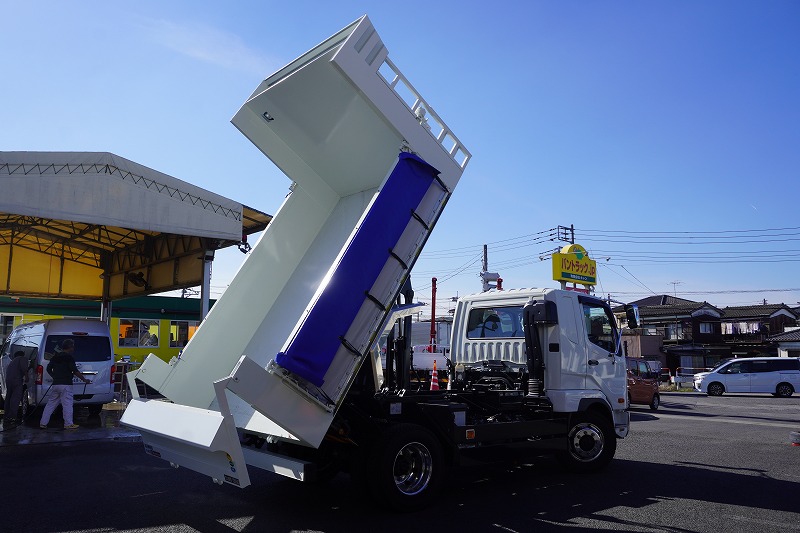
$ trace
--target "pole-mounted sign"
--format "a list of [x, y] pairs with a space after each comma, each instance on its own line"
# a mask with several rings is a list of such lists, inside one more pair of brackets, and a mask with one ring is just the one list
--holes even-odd
[[560, 252], [552, 254], [553, 279], [557, 281], [577, 283], [587, 286], [595, 285], [597, 282], [597, 271], [596, 262], [589, 258], [588, 254], [584, 248], [577, 244], [571, 244], [561, 248]]

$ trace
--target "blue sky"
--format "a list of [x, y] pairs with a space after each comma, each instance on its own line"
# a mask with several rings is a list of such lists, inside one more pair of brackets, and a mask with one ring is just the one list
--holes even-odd
[[[474, 155], [412, 276], [421, 301], [430, 301], [430, 277], [439, 278], [439, 314], [446, 310], [451, 296], [479, 291], [480, 254], [487, 243], [490, 271], [499, 271], [507, 287], [554, 286], [547, 254], [562, 243], [549, 240], [551, 227], [575, 225], [577, 239], [600, 264], [598, 293], [627, 301], [663, 292], [720, 306], [800, 301], [800, 218], [797, 214], [800, 147], [800, 3], [793, 1], [627, 1], [425, 2], [201, 1], [73, 2], [0, 0], [4, 31], [0, 32], [0, 150], [109, 151], [272, 214], [286, 195], [290, 182], [228, 122], [263, 78], [366, 12], [389, 49], [389, 56]], [[243, 256], [234, 249], [220, 253], [214, 267], [213, 292], [218, 296], [233, 276]]]

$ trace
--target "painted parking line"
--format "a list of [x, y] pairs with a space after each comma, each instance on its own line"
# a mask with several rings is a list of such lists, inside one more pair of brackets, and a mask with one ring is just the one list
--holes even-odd
[[800, 421], [795, 423], [787, 422], [766, 422], [751, 420], [744, 420], [722, 416], [701, 416], [665, 414], [659, 413], [652, 415], [658, 418], [703, 422], [704, 423], [715, 422], [750, 425], [764, 426], [785, 428], [799, 430], [800, 428]]

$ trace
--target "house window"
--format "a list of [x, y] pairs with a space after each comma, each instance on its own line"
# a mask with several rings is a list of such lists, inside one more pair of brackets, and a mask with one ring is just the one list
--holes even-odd
[[118, 346], [123, 347], [159, 347], [158, 331], [159, 320], [131, 319], [120, 319], [118, 342]]
[[671, 339], [675, 340], [683, 338], [683, 329], [682, 324], [678, 323], [679, 324], [667, 324], [665, 331], [665, 339]]
[[13, 331], [14, 327], [14, 316], [9, 315], [5, 315], [0, 318], [0, 340], [4, 341], [7, 336]]
[[699, 324], [700, 328], [700, 333], [703, 334], [712, 334], [713, 332], [713, 323], [702, 322]]
[[170, 321], [170, 347], [184, 347], [197, 330], [199, 323], [196, 321]]

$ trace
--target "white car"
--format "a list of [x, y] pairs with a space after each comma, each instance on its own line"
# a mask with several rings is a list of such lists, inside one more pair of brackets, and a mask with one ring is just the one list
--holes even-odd
[[728, 359], [718, 363], [711, 371], [695, 374], [693, 378], [695, 390], [706, 393], [711, 396], [719, 396], [725, 393], [769, 393], [775, 396], [784, 397], [789, 397], [800, 388], [800, 358], [774, 357], [759, 357], [755, 358]]

